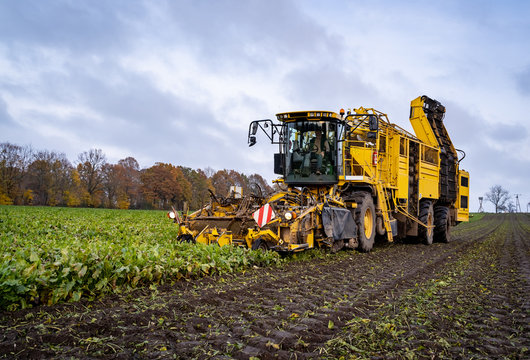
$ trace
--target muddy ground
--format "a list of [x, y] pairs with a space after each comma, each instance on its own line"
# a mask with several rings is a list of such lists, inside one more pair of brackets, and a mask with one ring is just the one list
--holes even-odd
[[530, 358], [530, 215], [516, 215], [486, 215], [483, 219], [453, 228], [453, 242], [428, 246], [408, 243], [381, 244], [368, 254], [352, 251], [289, 262], [281, 268], [257, 268], [235, 275], [200, 279], [160, 288], [138, 290], [127, 294], [110, 296], [97, 301], [36, 308], [0, 314], [0, 358], [104, 358], [113, 359], [202, 358], [271, 359], [338, 358]]

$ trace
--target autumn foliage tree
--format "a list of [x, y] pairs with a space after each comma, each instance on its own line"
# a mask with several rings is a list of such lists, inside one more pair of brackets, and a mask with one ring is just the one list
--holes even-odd
[[188, 182], [192, 185], [192, 196], [189, 205], [189, 209], [199, 209], [208, 202], [210, 198], [209, 194], [209, 190], [213, 190], [213, 188], [210, 179], [206, 175], [202, 169], [194, 170], [190, 168], [184, 167], [179, 167], [179, 168]]
[[230, 186], [238, 186], [242, 188], [244, 194], [259, 192], [264, 196], [272, 192], [272, 189], [260, 175], [255, 174], [247, 176], [234, 170], [218, 170], [211, 178], [211, 182], [215, 193], [222, 196], [229, 196]]
[[34, 151], [30, 148], [8, 143], [0, 143], [0, 205], [9, 204], [19, 204], [75, 207], [79, 206], [102, 207], [128, 209], [148, 208], [167, 209], [172, 205], [181, 210], [187, 201], [190, 210], [195, 210], [207, 204], [210, 199], [209, 190], [221, 196], [229, 195], [230, 186], [241, 186], [245, 195], [251, 192], [266, 195], [273, 190], [260, 175], [255, 174], [248, 176], [234, 170], [222, 170], [216, 171], [209, 166], [203, 170], [163, 163], [157, 163], [152, 167], [141, 170], [138, 161], [132, 157], [127, 157], [114, 164], [107, 162], [105, 154], [99, 149], [92, 149], [79, 154], [76, 166], [73, 166], [64, 154], [46, 150]]
[[31, 156], [32, 150], [28, 147], [23, 147], [7, 142], [0, 144], [0, 204], [21, 204], [23, 201], [23, 182]]
[[118, 165], [106, 163], [101, 167], [102, 179], [102, 189], [104, 196], [105, 207], [109, 208], [113, 208], [117, 207], [118, 190], [120, 186], [119, 181], [119, 170]]
[[230, 186], [237, 186], [242, 188], [244, 194], [248, 192], [250, 183], [248, 177], [240, 173], [233, 170], [225, 170], [218, 170], [211, 178], [212, 185], [217, 195], [228, 196], [230, 191]]
[[83, 203], [88, 206], [93, 206], [97, 207], [101, 204], [101, 200], [100, 196], [103, 190], [104, 175], [103, 170], [106, 163], [106, 158], [101, 149], [92, 149], [78, 155], [78, 163], [77, 170], [84, 190]]
[[[257, 174], [253, 174], [248, 177], [251, 185], [253, 184], [257, 186], [262, 194], [260, 195], [266, 196], [272, 194], [274, 190], [273, 189], [261, 175]], [[256, 190], [252, 189], [250, 190], [254, 191]]]
[[233, 184], [231, 179], [227, 170], [218, 170], [211, 178], [211, 184], [214, 189], [214, 193], [221, 196], [227, 196], [229, 191], [229, 187]]
[[48, 151], [39, 151], [34, 155], [33, 160], [28, 167], [26, 180], [28, 181], [26, 185], [31, 192], [32, 197], [31, 202], [36, 205], [66, 205], [70, 195], [76, 192], [73, 188], [77, 185], [72, 183], [72, 176], [73, 169], [71, 164], [64, 154], [60, 154]]
[[118, 173], [120, 185], [118, 195], [118, 208], [125, 208], [126, 203], [129, 203], [129, 207], [138, 208], [140, 201], [140, 189], [141, 185], [140, 172], [140, 166], [136, 159], [132, 157], [127, 157], [127, 158], [119, 160], [118, 164]]
[[170, 164], [162, 163], [156, 163], [155, 165], [143, 171], [141, 175], [142, 185], [142, 192], [146, 201], [154, 208], [163, 209], [173, 206], [182, 208], [185, 201], [190, 201], [192, 196], [192, 189], [191, 185], [182, 172], [181, 169]]
[[140, 176], [139, 165], [135, 158], [130, 157], [121, 160], [116, 164], [104, 164], [102, 168], [102, 173], [103, 177], [102, 186], [105, 197], [105, 207], [125, 209], [131, 207], [137, 207], [140, 201], [139, 198]]

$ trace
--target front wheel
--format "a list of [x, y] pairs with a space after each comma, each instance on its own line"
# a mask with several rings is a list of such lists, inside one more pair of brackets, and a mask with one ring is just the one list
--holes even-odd
[[183, 234], [184, 235], [180, 235], [178, 238], [179, 241], [191, 243], [196, 243], [196, 242], [194, 238], [191, 234]]
[[267, 251], [269, 248], [268, 244], [261, 238], [259, 238], [253, 242], [252, 245], [252, 250], [256, 250]]
[[357, 204], [358, 206], [356, 210], [356, 219], [358, 230], [359, 245], [359, 249], [364, 252], [369, 252], [373, 248], [376, 231], [376, 221], [375, 208], [372, 197], [368, 194], [367, 194], [362, 197], [361, 202]]

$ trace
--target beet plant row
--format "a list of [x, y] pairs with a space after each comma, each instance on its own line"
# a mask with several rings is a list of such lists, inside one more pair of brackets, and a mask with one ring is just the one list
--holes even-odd
[[280, 263], [279, 255], [271, 252], [252, 251], [241, 248], [209, 246], [176, 242], [177, 226], [166, 219], [163, 211], [150, 211], [0, 206], [0, 309], [12, 310], [40, 304], [50, 305], [66, 301], [76, 301], [82, 298], [93, 299], [106, 293], [117, 293], [140, 286], [152, 286], [195, 277], [234, 272], [250, 266], [266, 266]]

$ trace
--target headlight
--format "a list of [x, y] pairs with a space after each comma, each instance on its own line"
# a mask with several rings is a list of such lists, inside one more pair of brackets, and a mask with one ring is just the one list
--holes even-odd
[[168, 212], [167, 216], [169, 217], [167, 218], [173, 219], [177, 218], [176, 217], [175, 213], [172, 211], [170, 212]]
[[292, 211], [289, 211], [285, 213], [284, 218], [288, 221], [292, 219], [294, 219], [298, 216], [297, 215], [296, 213]]

